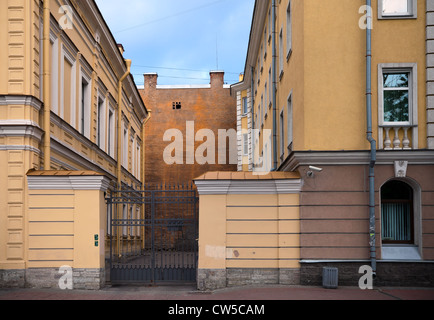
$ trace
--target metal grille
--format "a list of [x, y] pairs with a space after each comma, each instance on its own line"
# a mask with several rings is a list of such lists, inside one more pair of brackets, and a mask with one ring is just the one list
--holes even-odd
[[109, 276], [112, 284], [142, 283], [154, 284], [164, 282], [196, 282], [198, 239], [198, 199], [197, 192], [192, 185], [183, 185], [171, 186], [161, 185], [159, 186], [148, 186], [143, 190], [123, 190], [110, 192], [107, 199], [108, 209], [109, 267], [110, 265]]
[[328, 267], [324, 267], [323, 270], [323, 287], [327, 289], [337, 289], [338, 287], [338, 269], [336, 268]]

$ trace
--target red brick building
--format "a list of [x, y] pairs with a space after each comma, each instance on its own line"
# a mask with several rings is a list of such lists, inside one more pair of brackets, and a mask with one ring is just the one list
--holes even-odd
[[[152, 116], [146, 127], [145, 171], [147, 184], [157, 184], [161, 183], [172, 184], [191, 183], [193, 179], [208, 171], [237, 171], [236, 147], [236, 96], [231, 94], [230, 86], [224, 84], [224, 71], [210, 71], [210, 85], [191, 85], [171, 86], [157, 85], [158, 74], [154, 73], [144, 75], [145, 80], [144, 89], [139, 90], [142, 97], [148, 109], [152, 110]], [[181, 141], [182, 138], [182, 145], [178, 150], [176, 163], [170, 164], [165, 159], [175, 155], [175, 150], [171, 147], [172, 143]], [[221, 134], [225, 133], [231, 135], [231, 139], [219, 135], [219, 129]], [[202, 164], [199, 158], [207, 158], [207, 162]], [[172, 137], [171, 132], [178, 133], [178, 138]], [[219, 144], [221, 148], [219, 155]], [[211, 153], [215, 152], [215, 156]]]

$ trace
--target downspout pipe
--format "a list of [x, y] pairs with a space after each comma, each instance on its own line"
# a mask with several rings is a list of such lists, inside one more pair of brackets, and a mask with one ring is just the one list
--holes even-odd
[[51, 90], [50, 57], [50, 14], [50, 1], [44, 0], [43, 3], [43, 40], [42, 38], [43, 46], [43, 100], [44, 104], [43, 121], [44, 130], [45, 130], [43, 147], [44, 153], [44, 170], [47, 171], [51, 170], [51, 140], [50, 127], [51, 105], [51, 95], [50, 88]]
[[366, 43], [366, 92], [367, 138], [371, 147], [370, 153], [369, 174], [369, 206], [370, 224], [369, 228], [370, 244], [370, 257], [374, 278], [376, 275], [376, 242], [375, 225], [376, 227], [375, 218], [375, 175], [376, 153], [376, 141], [373, 137], [372, 114], [372, 76], [371, 72], [372, 68], [372, 24], [373, 22], [371, 0], [367, 0], [367, 14]]
[[276, 171], [278, 163], [277, 156], [277, 109], [276, 100], [277, 68], [277, 61], [276, 38], [276, 0], [272, 0], [272, 83], [272, 92], [273, 114], [273, 169], [270, 171]]
[[130, 73], [132, 61], [130, 60], [125, 60], [127, 68], [126, 73], [119, 79], [118, 84], [118, 115], [117, 130], [118, 134], [117, 161], [117, 171], [118, 185], [118, 189], [121, 190], [122, 186], [122, 131], [121, 133], [122, 127], [122, 98], [123, 82]]
[[251, 158], [252, 167], [252, 171], [255, 171], [255, 142], [255, 130], [256, 124], [254, 120], [254, 107], [255, 103], [254, 82], [254, 67], [251, 67], [251, 88], [250, 93], [251, 99], [251, 128], [250, 132], [251, 140], [252, 151], [251, 155], [252, 159]]

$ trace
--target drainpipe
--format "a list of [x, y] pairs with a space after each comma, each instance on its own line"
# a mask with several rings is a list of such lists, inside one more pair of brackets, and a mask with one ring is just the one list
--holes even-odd
[[119, 190], [121, 190], [122, 186], [122, 131], [121, 133], [122, 127], [122, 90], [123, 86], [122, 83], [130, 73], [132, 60], [126, 60], [127, 70], [125, 74], [121, 77], [118, 83], [118, 121], [117, 125], [118, 137], [118, 145], [117, 149], [118, 153], [117, 160], [117, 166], [118, 186]]
[[51, 170], [51, 137], [50, 132], [51, 98], [51, 94], [50, 90], [51, 86], [50, 76], [51, 78], [50, 69], [50, 1], [44, 0], [43, 3], [43, 70], [43, 96], [44, 106], [43, 121], [45, 133], [44, 136], [44, 170], [47, 171]]
[[[143, 196], [145, 196], [146, 184], [145, 186], [146, 181], [145, 178], [146, 180], [145, 172], [146, 174], [145, 167], [146, 163], [145, 158], [146, 153], [145, 149], [146, 145], [145, 138], [146, 137], [145, 133], [146, 125], [151, 118], [152, 116], [152, 110], [148, 110], [148, 116], [142, 124], [142, 160], [141, 159], [142, 166], [141, 164], [142, 170], [141, 175]], [[141, 232], [142, 242], [141, 240], [142, 249], [145, 249], [145, 228], [143, 225], [141, 228]], [[141, 207], [141, 218], [145, 220], [145, 206], [144, 203]]]
[[372, 49], [371, 45], [372, 33], [372, 13], [371, 0], [367, 0], [367, 15], [366, 42], [367, 46], [366, 51], [366, 96], [367, 100], [366, 104], [367, 114], [367, 139], [371, 145], [369, 171], [369, 202], [370, 224], [369, 228], [370, 242], [370, 253], [371, 265], [372, 266], [374, 278], [376, 274], [376, 246], [375, 223], [375, 175], [376, 153], [376, 142], [373, 137], [372, 120], [372, 93], [371, 89], [372, 81], [371, 75], [372, 65]]
[[[255, 101], [254, 84], [254, 67], [251, 67], [251, 95], [251, 125], [251, 129], [250, 133], [251, 139], [252, 152], [251, 154], [252, 160], [251, 158], [252, 164], [252, 171], [255, 171], [255, 136], [254, 131], [256, 124], [255, 122], [254, 124], [254, 106]], [[254, 127], [253, 124], [255, 125]]]
[[276, 64], [277, 60], [276, 47], [276, 0], [272, 0], [272, 79], [273, 83], [272, 88], [273, 117], [273, 169], [270, 171], [276, 171], [278, 162], [277, 157], [277, 117], [276, 94], [276, 75], [277, 69]]
[[[122, 190], [122, 131], [121, 133], [122, 127], [122, 91], [123, 87], [122, 83], [130, 73], [131, 66], [132, 60], [125, 60], [127, 66], [127, 70], [125, 74], [119, 79], [118, 84], [118, 116], [117, 129], [118, 133], [117, 156], [117, 164], [118, 190]], [[117, 232], [118, 236], [117, 237], [117, 252], [120, 259], [121, 256], [120, 244], [121, 227], [119, 225]], [[122, 214], [121, 204], [117, 204], [117, 218], [120, 219]]]

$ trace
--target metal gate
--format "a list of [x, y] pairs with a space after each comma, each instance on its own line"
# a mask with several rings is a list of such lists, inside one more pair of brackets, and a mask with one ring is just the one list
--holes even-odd
[[168, 282], [196, 282], [198, 242], [198, 199], [197, 192], [193, 185], [161, 186], [148, 186], [143, 190], [125, 190], [109, 192], [107, 199], [108, 211], [109, 271], [109, 276], [111, 284], [147, 283], [154, 284]]

